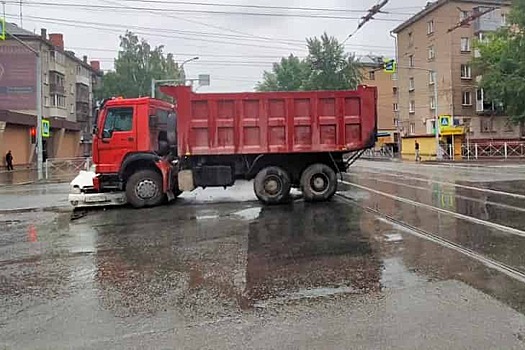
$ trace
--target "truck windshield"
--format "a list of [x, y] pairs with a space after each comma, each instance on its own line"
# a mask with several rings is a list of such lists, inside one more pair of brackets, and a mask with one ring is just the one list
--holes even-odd
[[131, 131], [133, 123], [133, 107], [121, 107], [119, 108], [112, 108], [108, 110], [106, 118], [104, 124], [104, 130], [103, 130], [105, 134], [110, 134], [115, 131]]

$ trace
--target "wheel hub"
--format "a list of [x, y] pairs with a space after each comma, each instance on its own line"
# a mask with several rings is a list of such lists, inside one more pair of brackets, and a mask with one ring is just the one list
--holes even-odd
[[139, 182], [136, 188], [136, 193], [138, 197], [145, 200], [153, 198], [156, 194], [157, 194], [158, 190], [157, 186], [154, 181], [147, 179], [140, 182]]
[[275, 195], [279, 193], [281, 189], [281, 185], [280, 181], [277, 178], [271, 177], [266, 180], [264, 184], [264, 188], [267, 193], [271, 195]]
[[326, 175], [324, 174], [317, 174], [312, 177], [312, 178], [310, 182], [311, 188], [316, 192], [321, 193], [325, 191], [328, 187], [329, 181]]

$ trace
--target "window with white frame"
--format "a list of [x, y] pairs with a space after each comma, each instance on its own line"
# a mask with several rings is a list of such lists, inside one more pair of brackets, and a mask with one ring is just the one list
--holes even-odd
[[471, 66], [468, 64], [461, 64], [461, 79], [471, 79], [472, 77]]
[[468, 13], [470, 12], [461, 10], [460, 13], [460, 17], [459, 15], [460, 22], [468, 18], [470, 14]]
[[413, 77], [410, 77], [409, 80], [409, 91], [414, 91], [415, 89], [415, 81]]
[[501, 16], [501, 22], [502, 26], [506, 26], [507, 24], [507, 15], [506, 13], [502, 13]]
[[433, 71], [429, 71], [431, 72], [428, 72], [429, 78], [429, 85], [431, 85], [435, 84], [435, 73]]
[[427, 34], [429, 35], [434, 33], [434, 22], [435, 21], [431, 20], [427, 22]]
[[375, 71], [369, 71], [369, 80], [375, 80]]
[[413, 46], [414, 40], [413, 32], [409, 32], [408, 35], [408, 46], [411, 47]]
[[65, 96], [59, 95], [53, 94], [55, 95], [51, 95], [51, 105], [54, 107], [58, 107], [65, 108], [66, 103], [66, 99]]
[[470, 38], [468, 37], [462, 37], [461, 40], [461, 52], [469, 52], [471, 51]]
[[430, 108], [431, 110], [435, 110], [436, 106], [436, 101], [435, 96], [431, 96], [430, 99], [430, 104], [429, 102]]
[[409, 68], [413, 68], [414, 66], [414, 55], [410, 55], [408, 58], [408, 64]]
[[409, 113], [415, 113], [415, 100], [411, 100], [409, 103]]
[[399, 111], [398, 104], [399, 103], [393, 103], [393, 111], [395, 112]]
[[410, 123], [409, 133], [412, 135], [416, 134], [415, 133], [415, 123]]
[[462, 105], [465, 106], [472, 106], [472, 93], [469, 91], [463, 91], [462, 96]]
[[432, 45], [428, 47], [428, 58], [429, 60], [433, 60], [435, 57], [435, 49], [434, 45]]

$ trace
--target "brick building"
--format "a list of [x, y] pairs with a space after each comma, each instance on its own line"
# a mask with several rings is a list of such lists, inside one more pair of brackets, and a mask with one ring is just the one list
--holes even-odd
[[[6, 23], [6, 30], [38, 51], [42, 60], [42, 89], [43, 117], [50, 120], [51, 128], [51, 136], [44, 140], [44, 156], [51, 158], [75, 157], [89, 155], [91, 147], [91, 133], [93, 114], [93, 91], [101, 77], [99, 61], [88, 62], [86, 56], [78, 59], [73, 52], [65, 50], [63, 34], [48, 34], [45, 29], [41, 29], [41, 35], [37, 35], [18, 27], [11, 23]], [[36, 127], [36, 55], [8, 35], [5, 41], [0, 41], [0, 154], [4, 155], [10, 148], [13, 152], [16, 164], [32, 164], [35, 160], [35, 146], [31, 142], [31, 128]]]
[[[477, 88], [477, 79], [470, 63], [476, 54], [473, 45], [476, 39], [483, 39], [485, 33], [495, 30], [505, 25], [511, 2], [507, 0], [440, 0], [426, 4], [425, 8], [393, 30], [397, 37], [398, 77], [396, 90], [399, 109], [399, 125], [403, 136], [434, 134], [434, 115], [436, 107], [439, 115], [452, 115], [465, 126], [471, 140], [516, 140], [522, 137], [522, 128], [511, 124], [508, 118], [500, 112], [498, 107], [486, 100], [482, 90]], [[472, 21], [470, 25], [461, 27], [448, 32], [462, 20], [487, 9], [494, 10]], [[437, 101], [433, 95], [437, 83], [438, 96]]]

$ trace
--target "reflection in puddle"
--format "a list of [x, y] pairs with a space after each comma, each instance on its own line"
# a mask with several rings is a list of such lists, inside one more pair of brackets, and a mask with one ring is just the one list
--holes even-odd
[[390, 258], [383, 259], [383, 272], [381, 278], [381, 283], [384, 288], [402, 288], [411, 287], [425, 282], [425, 279], [412, 272], [407, 269], [401, 257], [394, 257]]
[[260, 207], [253, 207], [255, 208], [251, 208], [243, 210], [233, 213], [234, 216], [237, 216], [244, 220], [251, 221], [249, 220], [254, 220], [258, 218], [261, 212], [262, 208]]

